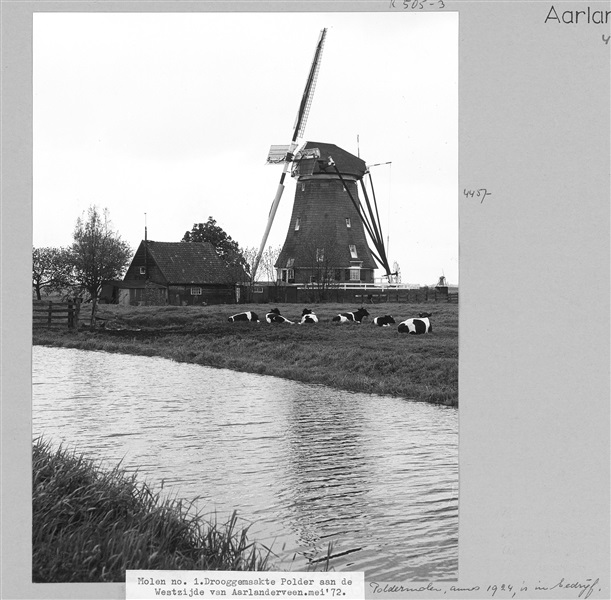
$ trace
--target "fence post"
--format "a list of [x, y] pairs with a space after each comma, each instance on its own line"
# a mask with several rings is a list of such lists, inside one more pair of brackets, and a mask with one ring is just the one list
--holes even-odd
[[79, 327], [80, 310], [82, 301], [82, 299], [76, 296], [75, 301], [75, 328], [78, 329]]
[[48, 320], [47, 322], [49, 327], [51, 326], [52, 318], [52, 301], [49, 301], [48, 312]]

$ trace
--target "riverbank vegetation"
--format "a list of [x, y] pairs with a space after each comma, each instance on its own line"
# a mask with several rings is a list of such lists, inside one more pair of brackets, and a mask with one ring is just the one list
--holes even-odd
[[[335, 304], [311, 305], [320, 322], [313, 325], [266, 324], [264, 314], [276, 306], [290, 320], [298, 322], [303, 306], [294, 304], [248, 305], [126, 307], [114, 305], [100, 305], [98, 315], [106, 326], [93, 328], [82, 327], [78, 330], [38, 328], [34, 330], [34, 343], [38, 344], [163, 357], [179, 361], [281, 377], [306, 383], [321, 384], [351, 391], [391, 395], [453, 406], [458, 405], [458, 304], [444, 303], [404, 304], [394, 303], [367, 305], [370, 316], [360, 325], [354, 323], [338, 324], [330, 321], [335, 314], [358, 307]], [[397, 333], [398, 322], [424, 311], [432, 313], [433, 334], [415, 336]], [[228, 316], [244, 310], [252, 310], [258, 314], [261, 323], [227, 322]], [[373, 317], [392, 314], [397, 323], [389, 327], [378, 327], [372, 324]]]
[[127, 475], [117, 467], [108, 471], [81, 455], [60, 448], [53, 450], [47, 442], [37, 439], [33, 447], [33, 556], [32, 579], [35, 583], [56, 582], [125, 582], [125, 569], [202, 570], [269, 570], [270, 550], [247, 541], [247, 528], [240, 528], [235, 513], [225, 525], [207, 521], [190, 509], [190, 505], [178, 499], [163, 499], [144, 483], [137, 483], [135, 475]]

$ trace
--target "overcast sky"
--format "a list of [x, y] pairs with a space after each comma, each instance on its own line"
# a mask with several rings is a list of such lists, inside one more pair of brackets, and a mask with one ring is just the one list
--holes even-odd
[[[70, 245], [76, 219], [92, 204], [108, 209], [114, 228], [135, 249], [143, 237], [146, 212], [149, 240], [179, 242], [187, 229], [211, 216], [243, 247], [259, 247], [282, 167], [264, 164], [271, 144], [288, 144], [321, 28], [328, 28], [319, 76], [303, 141], [331, 142], [364, 159], [367, 164], [393, 162], [371, 169], [385, 238], [389, 238], [389, 261], [400, 264], [403, 283], [434, 284], [443, 271], [450, 283], [458, 283], [458, 15], [454, 13], [41, 13], [34, 14], [34, 247]], [[287, 233], [296, 181], [289, 178], [267, 245], [281, 246]]]

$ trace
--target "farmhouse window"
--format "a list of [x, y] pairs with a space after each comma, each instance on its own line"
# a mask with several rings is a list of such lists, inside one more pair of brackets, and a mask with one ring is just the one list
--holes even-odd
[[141, 275], [145, 275], [146, 273], [146, 268], [145, 266], [141, 266], [139, 271]]
[[357, 250], [355, 245], [350, 245], [349, 248], [351, 256], [351, 258], [358, 258]]
[[316, 261], [319, 262], [323, 262], [324, 260], [324, 248], [317, 248], [316, 251]]
[[300, 219], [298, 216], [296, 219], [295, 226], [294, 230], [297, 231], [300, 229]]
[[290, 283], [294, 283], [294, 279], [295, 277], [294, 273], [294, 269], [290, 268], [284, 269], [278, 269], [278, 280], [281, 282]]
[[360, 269], [356, 268], [357, 269], [351, 268], [350, 271], [350, 280], [353, 281], [360, 281]]
[[351, 227], [351, 219], [349, 218], [347, 218], [345, 219], [346, 223], [346, 226], [349, 230]]
[[263, 286], [254, 286], [253, 291], [253, 293], [262, 294], [263, 292]]
[[194, 296], [198, 295], [202, 295], [202, 288], [198, 287], [194, 288], [191, 288], [191, 295]]

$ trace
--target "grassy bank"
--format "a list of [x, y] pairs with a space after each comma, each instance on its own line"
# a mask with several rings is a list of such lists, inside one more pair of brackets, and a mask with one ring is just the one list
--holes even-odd
[[226, 525], [207, 521], [188, 509], [188, 505], [178, 500], [163, 500], [143, 483], [138, 484], [134, 476], [128, 476], [117, 468], [107, 471], [80, 455], [60, 448], [54, 451], [44, 441], [36, 440], [33, 449], [33, 582], [125, 582], [125, 569], [268, 570], [269, 552], [250, 543], [247, 539], [247, 530], [239, 528], [235, 514]]
[[[228, 323], [227, 317], [243, 310], [254, 310], [262, 320], [266, 312], [277, 306], [286, 318], [298, 321], [302, 307], [295, 304], [188, 307], [125, 307], [106, 305], [100, 307], [99, 316], [107, 319], [105, 329], [71, 331], [66, 329], [35, 329], [33, 343], [38, 344], [164, 357], [180, 361], [281, 377], [307, 383], [322, 384], [345, 390], [391, 395], [454, 406], [458, 404], [458, 305], [445, 303], [414, 305], [389, 303], [367, 306], [371, 316], [361, 325], [332, 323], [331, 318], [339, 312], [358, 308], [354, 306], [330, 304], [311, 306], [321, 321], [314, 325], [270, 325], [266, 323]], [[398, 322], [422, 311], [432, 312], [433, 334], [417, 336], [398, 334], [396, 325], [388, 328], [375, 327], [371, 322], [374, 316], [392, 314]]]

